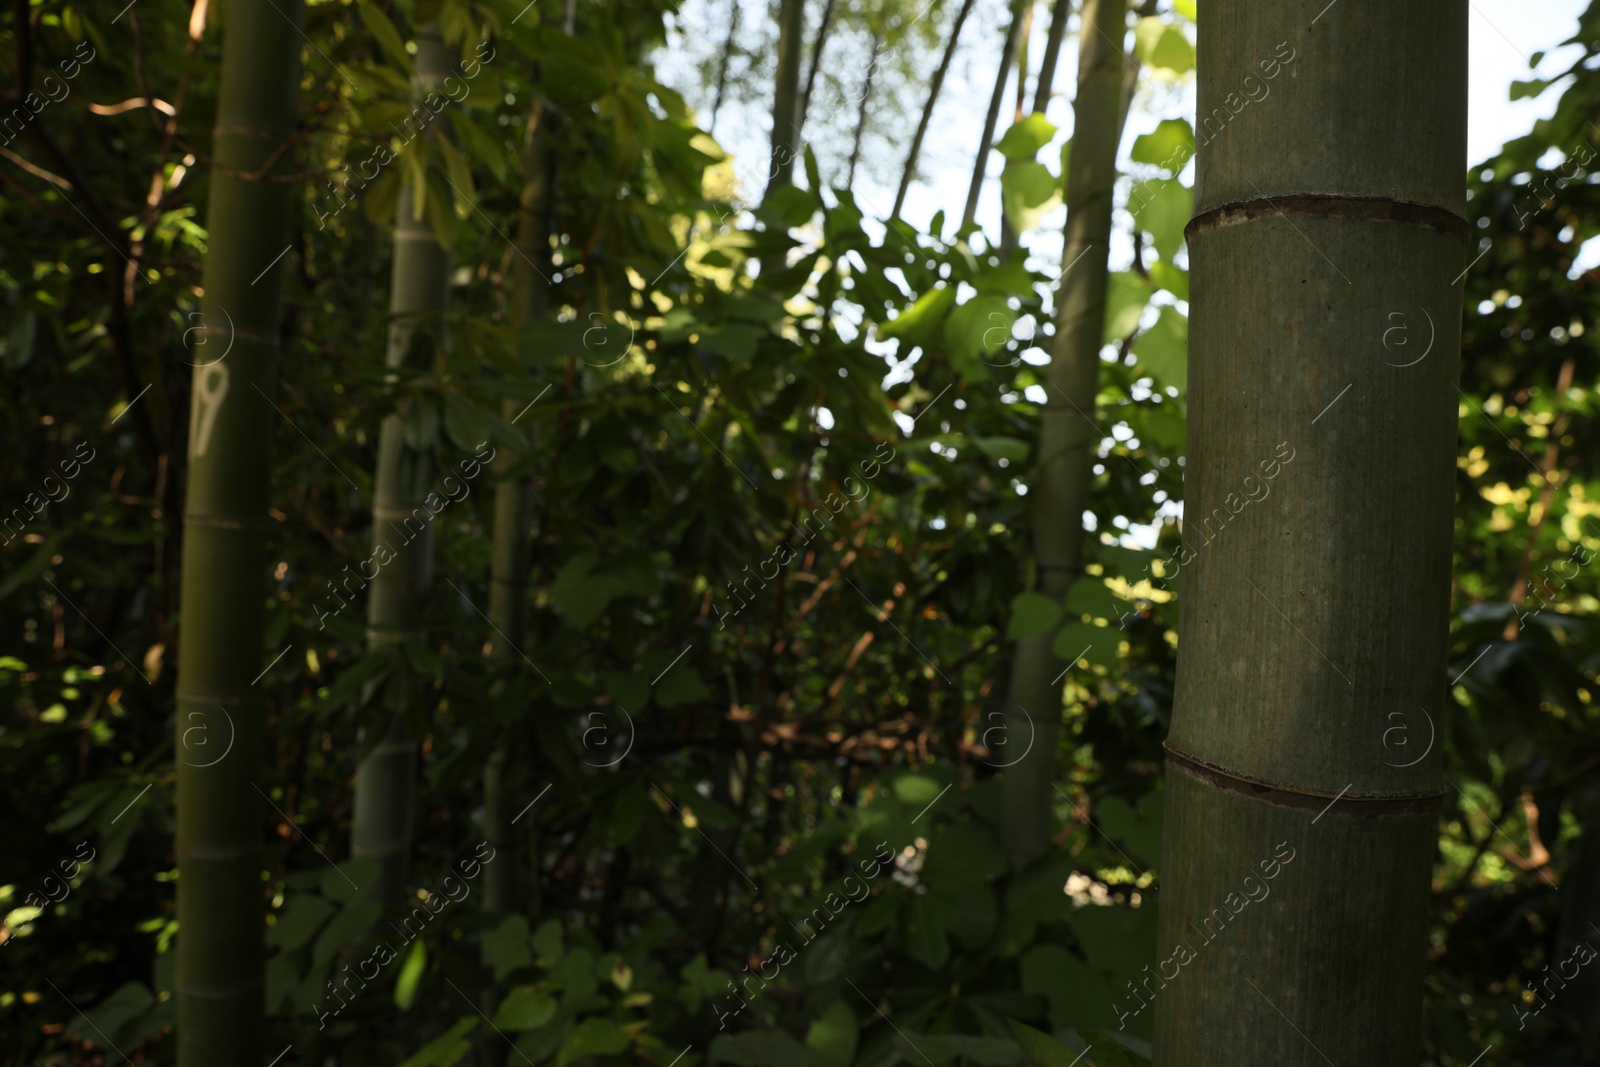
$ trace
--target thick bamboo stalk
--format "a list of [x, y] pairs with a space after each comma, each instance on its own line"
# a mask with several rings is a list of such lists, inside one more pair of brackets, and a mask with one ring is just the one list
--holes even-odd
[[[391, 561], [380, 566], [368, 589], [368, 644], [374, 648], [416, 640], [423, 636], [423, 607], [432, 582], [433, 527], [426, 523], [419, 535], [401, 534], [402, 524], [423, 506], [416, 475], [418, 459], [406, 445], [402, 415], [388, 415], [381, 424], [374, 494], [374, 548], [402, 544]], [[411, 845], [417, 748], [401, 716], [395, 713], [378, 745], [362, 760], [357, 774], [352, 851], [355, 858], [377, 861], [380, 874], [370, 893], [385, 902], [397, 898], [404, 884]], [[413, 204], [426, 192], [408, 181], [397, 204], [386, 364], [393, 369], [402, 366], [418, 331], [430, 332], [439, 344], [448, 344], [445, 311], [449, 289], [450, 254], [438, 241], [429, 218], [417, 218]], [[414, 87], [419, 99], [439, 89], [450, 72], [450, 57], [435, 23], [418, 28]]]
[[953, 21], [949, 37], [939, 63], [932, 76], [926, 100], [908, 153], [890, 217], [899, 217], [912, 180], [915, 176], [917, 162], [946, 76], [958, 46], [962, 29], [974, 5], [975, 0], [963, 0]]
[[[263, 1063], [264, 925], [261, 841], [266, 808], [257, 790], [263, 750], [262, 692], [251, 685], [261, 670], [267, 580], [266, 531], [274, 398], [293, 183], [240, 178], [263, 168], [296, 129], [303, 8], [297, 0], [230, 0], [225, 17], [220, 87], [207, 212], [208, 238], [203, 277], [202, 324], [226, 357], [194, 370], [184, 527], [177, 703], [177, 914], [178, 1061], [182, 1067]], [[293, 169], [287, 153], [273, 177]]]
[[778, 58], [775, 78], [770, 175], [767, 192], [792, 183], [794, 161], [800, 150], [799, 109], [800, 74], [804, 29], [804, 0], [780, 0]]
[[[1224, 1063], [1414, 1067], [1420, 1056], [1422, 986], [1437, 805], [1442, 793], [1441, 745], [1408, 767], [1392, 764], [1383, 731], [1403, 722], [1418, 739], [1444, 728], [1462, 268], [1465, 264], [1466, 5], [1449, 0], [1346, 0], [1322, 13], [1298, 6], [1212, 0], [1200, 7], [1196, 213], [1187, 230], [1191, 269], [1190, 380], [1180, 653], [1168, 760], [1158, 952], [1165, 968], [1154, 988], [1155, 1062], [1162, 1067]], [[1388, 354], [1384, 330], [1401, 323], [1428, 355], [1403, 367]], [[1271, 877], [1264, 873], [1280, 849], [1297, 857]]]
[[971, 226], [975, 217], [980, 193], [986, 176], [987, 165], [995, 138], [998, 119], [1012, 68], [1022, 17], [1022, 4], [1027, 0], [1017, 0], [1011, 6], [1011, 17], [1003, 43], [1000, 61], [992, 94], [963, 212], [961, 230]]
[[[1041, 411], [1037, 467], [1029, 482], [1037, 589], [1059, 601], [1082, 570], [1083, 513], [1087, 504], [1094, 450], [1099, 438], [1094, 416], [1105, 318], [1107, 267], [1126, 58], [1121, 43], [1126, 35], [1126, 0], [1084, 0], [1073, 138], [1066, 185], [1067, 217], [1062, 261], [1069, 266], [1058, 289], [1056, 334], [1046, 385], [1048, 398]], [[1011, 680], [1007, 724], [1007, 749], [1032, 748], [1002, 775], [1003, 836], [1013, 864], [1020, 867], [1047, 850], [1056, 795], [1053, 779], [1062, 708], [1062, 675], [1071, 665], [1053, 651], [1054, 629], [1018, 639]]]
[[[502, 666], [518, 663], [525, 640], [530, 542], [531, 484], [526, 476], [511, 476], [510, 469], [522, 459], [508, 451], [497, 460], [489, 612], [492, 629], [490, 656]], [[543, 107], [536, 106], [528, 121], [524, 153], [524, 182], [520, 197], [517, 245], [533, 262], [517, 257], [513, 262], [513, 284], [510, 320], [517, 328], [546, 314], [548, 308], [549, 210], [552, 164], [542, 133]], [[486, 764], [484, 785], [486, 836], [498, 854], [508, 858], [499, 871], [486, 871], [484, 908], [493, 914], [518, 909], [521, 865], [510, 820], [515, 817], [507, 790], [516, 733], [511, 731]], [[523, 405], [509, 398], [502, 407], [506, 420], [516, 419]]]

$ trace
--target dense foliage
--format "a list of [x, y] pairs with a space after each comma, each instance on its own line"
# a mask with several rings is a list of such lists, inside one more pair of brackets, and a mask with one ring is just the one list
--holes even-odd
[[[1185, 401], [1186, 255], [1194, 131], [1180, 110], [1193, 62], [1192, 2], [1129, 25], [1141, 69], [1129, 119], [1103, 355], [1087, 571], [1062, 603], [1031, 591], [1027, 489], [1058, 277], [1051, 240], [1069, 135], [1037, 115], [1005, 126], [1003, 196], [1023, 252], [950, 220], [888, 218], [842, 182], [853, 150], [877, 170], [897, 169], [955, 4], [842, 3], [823, 55], [796, 185], [767, 191], [767, 160], [729, 155], [704, 128], [712, 101], [756, 108], [769, 97], [774, 24], [727, 20], [715, 46], [668, 7], [601, 0], [568, 8], [506, 0], [327, 0], [307, 8], [296, 226], [273, 459], [272, 572], [260, 685], [269, 698], [270, 763], [255, 770], [267, 840], [267, 1006], [281, 1063], [628, 1062], [816, 1067], [1060, 1063], [1024, 1022], [1109, 1065], [1147, 1055], [1150, 1016], [1130, 984], [1157, 960], [1162, 764], [1176, 651]], [[11, 4], [0, 82], [32, 119], [4, 122], [0, 331], [6, 386], [0, 792], [11, 815], [0, 873], [0, 1043], [15, 1063], [171, 1062], [175, 760], [209, 761], [230, 742], [174, 717], [177, 596], [191, 377], [225, 339], [196, 321], [218, 59], [217, 4], [141, 0], [129, 5]], [[1441, 744], [1451, 788], [1440, 816], [1426, 1062], [1579, 1065], [1600, 1056], [1600, 967], [1573, 966], [1600, 937], [1599, 587], [1600, 484], [1594, 480], [1600, 290], [1581, 249], [1598, 235], [1600, 5], [1584, 16], [1572, 69], [1518, 91], [1561, 93], [1557, 114], [1471, 171], [1481, 255], [1467, 270], [1453, 637], [1446, 722], [1396, 708], [1378, 745], [1399, 765]], [[1070, 716], [1059, 757], [1058, 849], [1026, 870], [1009, 870], [999, 836], [998, 776], [1030, 743], [999, 726], [1011, 639], [1061, 623]], [[362, 590], [374, 543], [371, 495], [379, 421], [401, 411], [438, 553], [425, 642], [368, 651]], [[408, 914], [366, 898], [349, 849], [353, 770], [395, 707], [424, 746]], [[425, 217], [454, 252], [450, 346], [394, 378], [383, 367], [392, 221], [403, 175], [428, 183]], [[495, 458], [534, 486], [529, 629], [515, 657], [486, 656]], [[436, 19], [461, 61], [460, 96], [412, 126], [410, 31]], [[514, 244], [530, 123], [556, 163], [544, 194], [550, 248]], [[483, 768], [505, 750], [518, 847], [485, 846]], [[1373, 334], [1374, 356], [1400, 366], [1428, 347], [1418, 309], [1400, 308]], [[508, 309], [517, 258], [548, 277], [549, 315], [518, 327]], [[870, 141], [854, 145], [865, 57], [894, 47]], [[524, 906], [504, 915], [484, 910], [478, 880], [491, 864], [514, 864]], [[969, 47], [998, 55], [998, 31]]]

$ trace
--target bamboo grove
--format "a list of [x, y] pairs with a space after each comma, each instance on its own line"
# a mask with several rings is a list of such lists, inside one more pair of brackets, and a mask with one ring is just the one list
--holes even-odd
[[1253, 5], [1237, 0], [684, 0], [136, 0], [128, 6], [16, 0], [0, 18], [0, 365], [5, 369], [0, 774], [10, 817], [0, 853], [0, 1062], [24, 1064], [1011, 1067], [1600, 1062], [1600, 613], [1596, 330], [1600, 4], [1511, 88], [1549, 114], [1486, 159], [1467, 159], [1467, 7], [1450, 2]]

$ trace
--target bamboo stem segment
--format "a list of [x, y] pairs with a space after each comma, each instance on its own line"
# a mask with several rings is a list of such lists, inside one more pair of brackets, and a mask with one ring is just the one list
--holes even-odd
[[262, 668], [266, 598], [266, 513], [269, 505], [270, 439], [279, 414], [273, 408], [294, 184], [280, 179], [293, 168], [280, 159], [266, 181], [243, 178], [265, 167], [296, 129], [303, 9], [298, 0], [230, 0], [225, 15], [220, 89], [207, 215], [208, 236], [201, 315], [209, 330], [233, 323], [232, 348], [223, 359], [196, 368], [193, 381], [183, 548], [177, 707], [177, 939], [178, 1062], [183, 1067], [263, 1062], [264, 910], [261, 849], [264, 806], [256, 786], [263, 753], [264, 705], [253, 683]]
[[[1347, 0], [1325, 10], [1213, 0], [1200, 8], [1196, 215], [1188, 230], [1191, 265], [1190, 380], [1180, 654], [1169, 752], [1158, 949], [1170, 977], [1154, 996], [1155, 1064], [1166, 1067], [1224, 1063], [1415, 1065], [1419, 1057], [1424, 956], [1436, 806], [1443, 790], [1439, 745], [1445, 697], [1460, 309], [1465, 237], [1466, 6], [1439, 0], [1403, 5]], [[1385, 739], [1398, 725], [1428, 749], [1426, 757], [1397, 766]], [[1294, 852], [1260, 901], [1235, 910], [1279, 849]], [[1229, 928], [1201, 944], [1197, 932], [1220, 907]], [[1401, 356], [1392, 348], [1395, 327], [1410, 335]]]

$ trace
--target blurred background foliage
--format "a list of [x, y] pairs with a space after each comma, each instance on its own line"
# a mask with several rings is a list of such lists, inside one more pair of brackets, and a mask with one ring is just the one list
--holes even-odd
[[[1135, 19], [1139, 72], [1120, 180], [1086, 575], [1062, 603], [1029, 601], [1027, 485], [1059, 264], [1054, 203], [1071, 134], [1037, 118], [1000, 124], [1005, 159], [1039, 168], [1005, 186], [1017, 255], [947, 210], [920, 227], [855, 198], [847, 160], [897, 173], [958, 4], [832, 1], [809, 12], [812, 95], [796, 185], [765, 196], [767, 161], [729, 156], [711, 133], [770, 100], [777, 23], [724, 18], [704, 64], [664, 63], [686, 25], [665, 3], [325, 0], [307, 9], [298, 217], [281, 368], [267, 669], [271, 763], [258, 769], [268, 850], [270, 1049], [295, 1064], [622, 1063], [861, 1067], [1044, 1064], [1007, 1023], [1019, 1019], [1110, 1065], [1148, 1053], [1150, 1013], [1118, 1019], [1129, 982], [1157, 958], [1162, 774], [1181, 585], [1162, 563], [1178, 544], [1184, 439], [1190, 126], [1180, 107], [1193, 67], [1193, 3], [1153, 5]], [[182, 483], [192, 366], [212, 359], [195, 319], [218, 50], [215, 4], [141, 0], [129, 7], [22, 1], [0, 41], [0, 84], [50, 95], [38, 127], [0, 147], [0, 360], [5, 372], [0, 787], [8, 815], [0, 857], [0, 1046], [19, 1065], [172, 1061], [174, 661]], [[1439, 823], [1424, 1062], [1562, 1065], [1600, 1062], [1600, 965], [1564, 971], [1580, 944], [1600, 945], [1600, 733], [1595, 712], [1600, 485], [1595, 476], [1597, 269], [1574, 266], [1599, 228], [1599, 7], [1585, 14], [1555, 115], [1470, 171], [1479, 257], [1467, 271], [1449, 717], [1439, 723], [1401, 714], [1380, 741], [1396, 764], [1443, 745], [1451, 787]], [[333, 589], [369, 553], [376, 427], [398, 409], [433, 481], [490, 440], [534, 485], [531, 615], [520, 657], [485, 658], [493, 480], [486, 472], [435, 521], [438, 575], [424, 644], [369, 654], [359, 604], [343, 611]], [[491, 751], [508, 751], [524, 910], [486, 915], [472, 891], [396, 934], [374, 980], [351, 987], [378, 906], [357, 898], [347, 845], [359, 729], [380, 723], [400, 699], [425, 754], [411, 878], [420, 899], [483, 852], [481, 770]], [[999, 842], [997, 773], [1028, 745], [997, 726], [1011, 638], [1063, 619], [1072, 711], [1059, 756], [1056, 850], [1012, 872]], [[382, 375], [391, 223], [401, 170], [434, 160], [429, 219], [455, 250], [450, 361], [396, 382]], [[343, 184], [407, 115], [410, 28], [434, 17], [464, 58], [491, 47], [466, 96], [352, 196]], [[552, 151], [550, 316], [514, 330], [507, 315], [525, 124], [536, 108]], [[1010, 7], [981, 0], [971, 41], [994, 57]], [[876, 107], [863, 125], [861, 72], [878, 53]], [[1408, 319], [1387, 354], [1422, 348], [1421, 325]]]

